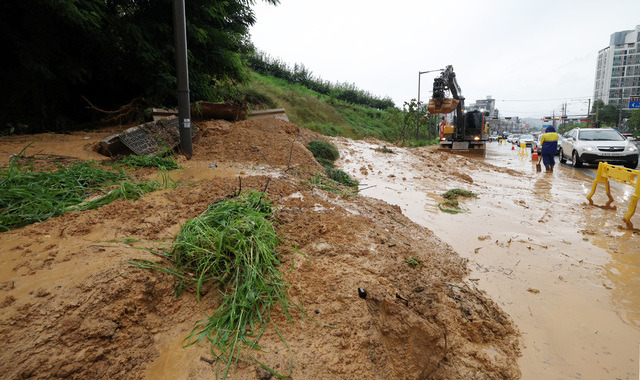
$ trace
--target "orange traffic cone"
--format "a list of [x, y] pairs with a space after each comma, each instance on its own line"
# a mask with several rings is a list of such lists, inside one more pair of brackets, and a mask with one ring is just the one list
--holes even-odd
[[532, 162], [534, 162], [538, 160], [538, 156], [537, 149], [534, 149], [532, 155]]
[[514, 145], [512, 142], [512, 149], [510, 150], [515, 150]]

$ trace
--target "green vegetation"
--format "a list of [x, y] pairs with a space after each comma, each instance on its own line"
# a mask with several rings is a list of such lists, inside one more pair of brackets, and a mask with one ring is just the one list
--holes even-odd
[[[347, 173], [339, 169], [334, 169], [334, 161], [339, 158], [339, 151], [334, 145], [328, 142], [320, 140], [315, 140], [310, 142], [307, 148], [311, 151], [318, 162], [323, 166], [325, 174], [329, 179], [333, 181], [349, 187], [357, 187], [359, 183], [351, 178]], [[331, 183], [317, 183], [317, 185], [326, 190], [331, 188], [330, 192], [333, 191]]]
[[477, 194], [474, 193], [470, 191], [461, 189], [451, 189], [442, 195], [445, 199], [457, 199], [458, 196], [467, 197], [472, 197], [477, 198]]
[[[56, 165], [47, 167], [43, 170], [37, 172], [32, 166], [24, 164], [16, 156], [6, 169], [0, 170], [0, 231], [5, 231], [25, 226], [35, 222], [41, 222], [49, 218], [61, 215], [68, 211], [82, 211], [97, 208], [118, 199], [129, 199], [136, 200], [146, 193], [166, 187], [167, 183], [161, 183], [156, 181], [132, 182], [123, 171], [116, 172], [103, 169], [93, 162], [79, 162], [69, 166]], [[90, 199], [93, 195], [97, 198]]]
[[319, 94], [330, 96], [332, 98], [344, 101], [351, 104], [360, 105], [381, 110], [395, 107], [393, 102], [389, 97], [382, 99], [367, 92], [359, 89], [353, 84], [346, 83], [336, 84], [314, 77], [311, 72], [302, 64], [296, 64], [292, 67], [278, 59], [273, 58], [264, 53], [254, 50], [247, 55], [250, 68], [258, 73], [281, 79], [293, 84], [299, 84]]
[[415, 268], [420, 265], [422, 264], [422, 260], [418, 258], [412, 256], [407, 259], [404, 260], [405, 264], [406, 263], [413, 268]]
[[330, 178], [325, 174], [318, 172], [316, 175], [312, 176], [308, 182], [304, 180], [300, 182], [310, 187], [314, 187], [337, 194], [351, 195], [355, 195], [357, 192], [357, 188], [353, 187], [345, 187], [345, 185]]
[[[372, 137], [391, 142], [399, 142], [406, 145], [419, 146], [437, 143], [437, 117], [428, 118], [424, 115], [420, 116], [413, 110], [409, 109], [411, 103], [405, 103], [405, 109], [401, 110], [394, 107], [389, 107], [383, 110], [364, 105], [342, 100], [333, 93], [326, 95], [305, 87], [302, 83], [260, 74], [253, 72], [251, 76], [250, 82], [241, 87], [240, 93], [259, 93], [263, 97], [269, 99], [269, 104], [251, 103], [255, 106], [273, 108], [285, 108], [288, 117], [293, 123], [327, 136], [343, 136], [355, 139], [360, 139], [366, 137]], [[250, 101], [243, 95], [242, 100]], [[415, 142], [416, 137], [419, 137], [420, 142]], [[425, 112], [427, 107], [421, 107]]]
[[358, 181], [354, 180], [345, 172], [339, 169], [325, 168], [325, 173], [330, 179], [349, 187], [356, 187], [360, 184]]
[[636, 109], [631, 111], [631, 116], [628, 121], [627, 124], [628, 129], [630, 133], [632, 133], [636, 136], [640, 136], [640, 110]]
[[445, 198], [445, 201], [437, 204], [438, 207], [441, 211], [452, 214], [455, 214], [463, 212], [468, 211], [468, 209], [461, 207], [458, 201], [458, 196], [467, 197], [472, 197], [477, 198], [477, 194], [467, 190], [457, 189], [452, 189], [441, 195]]
[[[20, 58], [0, 62], [4, 88], [0, 96], [0, 135], [49, 131], [64, 131], [102, 119], [115, 123], [141, 122], [148, 118], [150, 107], [173, 107], [176, 103], [174, 56], [173, 11], [171, 1], [146, 2], [87, 0], [44, 0], [34, 7], [26, 2], [0, 2], [0, 23], [6, 26], [6, 55]], [[406, 103], [400, 110], [389, 97], [382, 98], [360, 89], [352, 83], [331, 83], [315, 76], [302, 64], [291, 66], [257, 51], [247, 38], [250, 26], [254, 24], [253, 1], [233, 0], [218, 2], [211, 0], [194, 0], [186, 2], [190, 89], [191, 101], [243, 102], [254, 108], [284, 108], [293, 123], [328, 136], [343, 136], [356, 139], [370, 137], [411, 146], [433, 142], [436, 118], [427, 119], [421, 112], [423, 108]], [[276, 6], [279, 0], [264, 0]]]
[[313, 154], [316, 159], [320, 159], [327, 160], [333, 162], [339, 158], [339, 152], [337, 148], [332, 144], [328, 142], [320, 140], [311, 141], [307, 147]]
[[[97, 111], [87, 112], [88, 103], [83, 97], [102, 110], [116, 110], [138, 98], [134, 108], [141, 110], [147, 107], [176, 104], [173, 10], [173, 1], [85, 0], [45, 0], [34, 3], [22, 1], [5, 1], [0, 3], [0, 23], [5, 31], [3, 48], [6, 56], [15, 58], [0, 61], [3, 87], [0, 96], [0, 133], [11, 128], [20, 132], [63, 130], [80, 121], [87, 121], [96, 115], [105, 116]], [[203, 100], [226, 100], [233, 96], [234, 82], [244, 80], [245, 68], [242, 57], [248, 48], [246, 44], [249, 29], [256, 21], [252, 8], [254, 1], [234, 0], [221, 1], [207, 0], [190, 0], [185, 2], [187, 23], [187, 41], [189, 52], [189, 76], [192, 101]], [[271, 4], [277, 4], [278, 0], [264, 0]], [[135, 118], [138, 114], [131, 112], [126, 116]]]
[[212, 354], [218, 358], [218, 372], [224, 366], [223, 379], [227, 375], [232, 364], [242, 360], [256, 361], [273, 374], [271, 369], [257, 360], [249, 351], [262, 349], [258, 342], [269, 322], [277, 329], [270, 316], [273, 307], [279, 305], [290, 320], [289, 308], [301, 309], [291, 301], [288, 294], [288, 286], [278, 268], [280, 264], [276, 248], [279, 243], [279, 238], [273, 226], [273, 207], [264, 193], [252, 191], [241, 193], [236, 197], [212, 204], [204, 213], [184, 224], [174, 242], [171, 252], [163, 255], [173, 263], [170, 269], [147, 260], [132, 262], [139, 267], [164, 271], [173, 275], [177, 281], [176, 294], [180, 295], [187, 286], [194, 286], [199, 300], [206, 288], [214, 287], [218, 290], [212, 293], [220, 296], [218, 308], [207, 318], [199, 321], [188, 338], [187, 346], [207, 340], [211, 345]]

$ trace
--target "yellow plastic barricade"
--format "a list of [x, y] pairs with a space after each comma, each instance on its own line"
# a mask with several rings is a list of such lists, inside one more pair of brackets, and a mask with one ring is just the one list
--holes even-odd
[[640, 176], [640, 171], [631, 169], [600, 162], [598, 168], [596, 178], [593, 183], [591, 191], [587, 196], [590, 205], [595, 205], [591, 199], [595, 192], [598, 183], [605, 183], [606, 193], [609, 199], [605, 207], [610, 208], [614, 200], [610, 192], [609, 179], [615, 180], [622, 183], [625, 183], [634, 187], [635, 191], [631, 198], [629, 208], [623, 219], [628, 228], [633, 228], [633, 224], [629, 221], [635, 212], [638, 201], [640, 198], [640, 181], [638, 180]]
[[521, 143], [520, 146], [518, 154], [518, 156], [524, 156], [528, 157], [528, 153], [526, 147], [526, 143]]
[[501, 145], [505, 145], [506, 143], [506, 139], [499, 139], [499, 144]]

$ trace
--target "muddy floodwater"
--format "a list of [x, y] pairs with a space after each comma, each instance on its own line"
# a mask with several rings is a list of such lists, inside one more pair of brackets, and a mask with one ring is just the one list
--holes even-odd
[[[392, 148], [392, 153], [386, 152], [373, 142], [353, 141], [338, 138], [333, 140], [343, 154], [338, 165], [361, 182], [362, 194], [380, 199], [400, 207], [409, 218], [432, 231], [469, 261], [470, 274], [468, 280], [484, 291], [512, 317], [522, 334], [522, 356], [519, 362], [524, 379], [638, 379], [640, 334], [640, 232], [621, 228], [633, 190], [630, 186], [614, 183], [611, 188], [618, 210], [607, 210], [587, 205], [586, 198], [594, 179], [566, 165], [556, 165], [554, 173], [537, 172], [529, 156], [520, 155], [508, 145], [489, 144], [485, 158], [469, 157], [466, 165], [460, 168], [460, 176], [447, 176], [439, 169], [451, 163], [430, 161], [429, 148], [408, 149]], [[467, 212], [450, 214], [440, 211], [437, 204], [444, 200], [441, 194], [455, 187], [477, 193], [478, 198], [459, 198]], [[606, 198], [602, 184], [594, 197], [595, 204], [605, 204]], [[631, 218], [637, 229], [640, 225], [640, 211]], [[495, 170], [484, 163], [495, 165]]]

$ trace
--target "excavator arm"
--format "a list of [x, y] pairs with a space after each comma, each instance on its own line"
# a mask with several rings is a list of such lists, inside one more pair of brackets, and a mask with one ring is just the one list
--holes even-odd
[[[433, 89], [433, 93], [428, 105], [428, 111], [433, 114], [445, 114], [450, 113], [457, 109], [461, 112], [464, 106], [464, 97], [461, 96], [461, 91], [456, 79], [456, 76], [451, 65], [448, 65], [439, 77], [434, 78]], [[447, 97], [447, 92], [451, 93], [451, 97]]]

